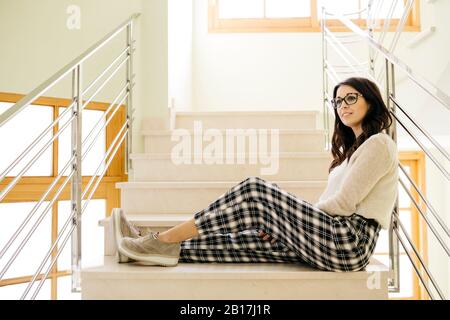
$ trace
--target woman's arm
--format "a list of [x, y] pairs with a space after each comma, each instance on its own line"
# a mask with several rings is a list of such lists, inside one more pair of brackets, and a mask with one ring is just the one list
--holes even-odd
[[356, 207], [370, 192], [376, 184], [390, 169], [394, 164], [397, 156], [390, 149], [387, 141], [380, 137], [375, 137], [360, 145], [363, 149], [353, 162], [348, 165], [346, 174], [339, 190], [332, 196], [317, 203], [316, 206], [320, 209], [331, 215], [351, 215], [356, 212]]

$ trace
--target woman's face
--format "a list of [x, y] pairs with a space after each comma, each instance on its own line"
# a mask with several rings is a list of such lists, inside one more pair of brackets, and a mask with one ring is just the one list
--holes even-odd
[[[362, 133], [362, 129], [361, 125], [364, 118], [367, 112], [369, 107], [366, 101], [362, 95], [356, 90], [354, 88], [347, 85], [342, 85], [338, 88], [335, 99], [339, 99], [343, 101], [340, 106], [337, 110], [338, 115], [343, 124], [353, 129], [356, 138]], [[344, 100], [345, 96], [347, 100], [350, 100], [349, 104]], [[354, 102], [355, 98], [357, 99], [355, 104]]]

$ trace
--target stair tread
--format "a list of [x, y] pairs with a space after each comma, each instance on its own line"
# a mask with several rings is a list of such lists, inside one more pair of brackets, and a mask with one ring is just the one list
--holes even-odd
[[[329, 151], [314, 151], [310, 152], [278, 152], [279, 158], [316, 158], [327, 159], [331, 160], [332, 157]], [[146, 159], [150, 160], [155, 159], [171, 159], [173, 153], [130, 153], [130, 159], [137, 160], [142, 159]], [[246, 152], [243, 152], [245, 156], [250, 155]], [[237, 165], [233, 163], [234, 164], [223, 164], [226, 165]], [[226, 155], [226, 153], [218, 154], [219, 155]], [[235, 155], [235, 151], [230, 154]], [[249, 165], [245, 163], [241, 165]], [[193, 152], [192, 155], [196, 155]]]
[[[278, 129], [280, 135], [287, 134], [312, 135], [317, 134], [321, 134], [325, 135], [326, 134], [326, 130], [318, 129]], [[139, 132], [143, 135], [153, 135], [157, 136], [164, 135], [171, 135], [173, 132], [173, 130], [166, 129], [156, 130], [148, 129], [144, 129]], [[190, 133], [188, 134], [193, 134], [194, 130], [195, 129], [187, 128], [175, 128], [178, 129], [182, 129]], [[221, 132], [225, 133], [227, 129], [215, 129]]]
[[367, 280], [368, 274], [375, 272], [388, 272], [388, 267], [373, 257], [370, 263], [364, 271], [352, 272], [329, 272], [316, 269], [306, 264], [278, 263], [180, 263], [175, 267], [144, 266], [133, 264], [120, 264], [116, 262], [116, 257], [112, 256], [105, 256], [103, 265], [82, 269], [83, 279], [95, 278], [120, 279], [194, 279], [198, 278], [203, 280], [208, 279], [304, 279], [319, 280], [342, 279]]
[[258, 115], [264, 116], [283, 115], [317, 115], [321, 113], [319, 111], [311, 110], [307, 110], [303, 111], [299, 110], [211, 110], [207, 111], [176, 111], [176, 116], [216, 116], [220, 115], [223, 116], [236, 115], [240, 116], [253, 115], [251, 116]]
[[[186, 221], [193, 217], [193, 213], [172, 213], [158, 214], [154, 214], [148, 213], [150, 214], [127, 214], [127, 219], [138, 226], [151, 226], [155, 227], [160, 226], [170, 226], [174, 224], [174, 223]], [[106, 219], [110, 219], [110, 217], [99, 220], [99, 226], [105, 226]]]
[[[218, 188], [229, 187], [240, 182], [241, 181], [168, 181], [136, 182], [130, 181], [132, 182], [120, 182], [116, 183], [116, 187], [120, 189], [128, 189], [163, 188], [173, 188], [177, 187], [188, 188], [199, 188], [203, 187], [208, 188]], [[307, 187], [320, 188], [326, 186], [327, 180], [317, 180], [313, 181], [269, 181], [275, 183], [281, 187]]]

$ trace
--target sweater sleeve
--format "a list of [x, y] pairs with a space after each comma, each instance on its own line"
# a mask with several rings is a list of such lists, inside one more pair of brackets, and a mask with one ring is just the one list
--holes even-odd
[[379, 138], [374, 138], [366, 141], [365, 146], [361, 145], [364, 149], [347, 169], [348, 171], [343, 179], [340, 189], [330, 197], [321, 201], [316, 204], [317, 207], [331, 215], [350, 216], [356, 211], [356, 206], [365, 198], [380, 179], [388, 172], [392, 165], [395, 157], [390, 153], [385, 141]]

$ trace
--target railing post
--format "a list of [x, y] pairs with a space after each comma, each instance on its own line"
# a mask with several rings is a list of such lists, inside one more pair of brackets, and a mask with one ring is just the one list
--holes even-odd
[[126, 140], [125, 157], [125, 166], [126, 174], [129, 174], [129, 170], [132, 169], [132, 164], [131, 160], [129, 156], [132, 151], [132, 129], [133, 95], [133, 50], [134, 52], [133, 44], [134, 46], [133, 37], [133, 20], [131, 20], [127, 27], [127, 35], [128, 57], [127, 69], [128, 97], [127, 95], [126, 117], [128, 121], [127, 127], [128, 135]]
[[[393, 213], [389, 233], [389, 251], [390, 267], [392, 278], [389, 279], [389, 288], [390, 292], [399, 292], [400, 288], [400, 270], [399, 247], [399, 240], [395, 231], [393, 230], [398, 230], [398, 224], [396, 216]], [[386, 104], [389, 111], [395, 114], [396, 107], [390, 98], [391, 96], [395, 97], [395, 74], [394, 65], [387, 59], [385, 59], [386, 83]], [[393, 124], [387, 129], [387, 133], [397, 144], [397, 137], [396, 120], [393, 116]], [[393, 211], [398, 212], [399, 205], [397, 196]]]
[[324, 138], [325, 140], [325, 146], [326, 150], [330, 150], [330, 135], [328, 107], [327, 105], [328, 97], [328, 75], [326, 71], [327, 67], [326, 60], [327, 62], [327, 44], [325, 39], [325, 35], [326, 17], [325, 7], [322, 7], [322, 17], [321, 21], [322, 35], [322, 51], [323, 73], [323, 121], [324, 129], [326, 133]]
[[[375, 26], [375, 22], [374, 24], [375, 19], [373, 15], [374, 14], [373, 9], [374, 11], [373, 4], [373, 0], [370, 0], [368, 3], [367, 19], [368, 33], [369, 37], [374, 38], [373, 34], [374, 32]], [[372, 76], [375, 77], [375, 54], [374, 50], [372, 46], [369, 46], [369, 71]]]
[[73, 111], [75, 117], [72, 122], [71, 139], [72, 155], [74, 155], [73, 169], [74, 173], [71, 184], [71, 213], [74, 214], [72, 222], [75, 228], [72, 234], [72, 292], [80, 292], [81, 288], [81, 265], [82, 243], [81, 207], [82, 183], [82, 169], [81, 165], [82, 151], [82, 105], [83, 101], [82, 96], [82, 69], [80, 64], [74, 70], [72, 76], [72, 84], [73, 98], [76, 102]]

